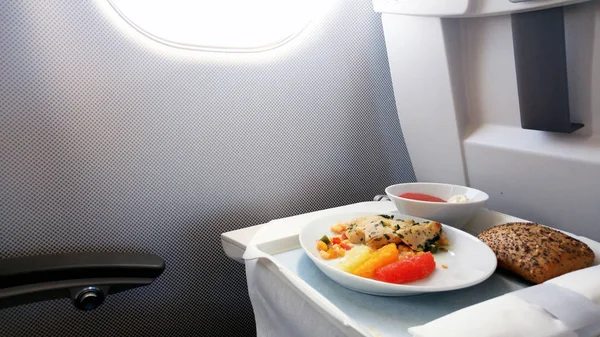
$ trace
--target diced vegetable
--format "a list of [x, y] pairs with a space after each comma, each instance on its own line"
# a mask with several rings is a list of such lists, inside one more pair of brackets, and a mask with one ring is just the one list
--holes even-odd
[[371, 249], [366, 246], [358, 246], [347, 252], [344, 260], [340, 262], [337, 266], [338, 269], [348, 272], [351, 272], [367, 260], [368, 260], [372, 253]]
[[331, 247], [326, 251], [321, 251], [320, 253], [322, 258], [326, 260], [338, 258], [337, 251], [334, 249], [336, 248]]
[[355, 246], [348, 240], [342, 240], [341, 235], [329, 237], [325, 235], [318, 240], [317, 239], [316, 245], [320, 255], [322, 258], [327, 260], [345, 256], [347, 251], [351, 250]]
[[416, 255], [415, 256], [402, 259], [396, 262], [377, 269], [374, 273], [374, 278], [380, 281], [399, 284], [413, 282], [424, 278], [431, 274], [434, 271], [436, 264], [432, 254], [429, 252]]
[[337, 257], [341, 257], [345, 256], [346, 252], [346, 250], [341, 247], [341, 246], [337, 244], [332, 246], [335, 249]]
[[346, 254], [346, 250], [338, 244], [334, 244], [336, 245], [332, 245], [325, 249], [319, 251], [320, 254], [323, 259], [327, 260], [345, 256]]
[[326, 251], [328, 248], [327, 244], [321, 240], [318, 240], [317, 243], [317, 249], [320, 251]]
[[384, 266], [398, 261], [398, 250], [396, 244], [392, 243], [384, 246], [372, 254], [370, 258], [356, 268], [352, 273], [358, 276], [372, 278], [375, 270], [380, 268]]
[[331, 231], [337, 234], [339, 234], [344, 231], [346, 230], [346, 225], [341, 223], [339, 224], [337, 224], [331, 227], [330, 228]]

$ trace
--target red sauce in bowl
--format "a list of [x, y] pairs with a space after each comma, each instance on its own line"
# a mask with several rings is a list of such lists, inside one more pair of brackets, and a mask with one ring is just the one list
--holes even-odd
[[415, 200], [433, 202], [446, 202], [446, 201], [440, 198], [426, 194], [420, 193], [407, 192], [407, 193], [400, 194], [399, 197]]

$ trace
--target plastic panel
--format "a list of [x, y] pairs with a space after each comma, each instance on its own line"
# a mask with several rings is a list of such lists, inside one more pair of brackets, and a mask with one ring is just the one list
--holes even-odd
[[399, 15], [383, 14], [382, 18], [398, 114], [418, 181], [442, 182], [461, 185], [466, 184], [461, 147], [461, 129], [464, 124], [463, 94], [462, 87], [454, 83], [455, 79], [460, 84], [461, 69], [460, 63], [453, 63], [456, 67], [448, 68], [449, 62], [457, 62], [456, 54], [460, 49], [460, 39], [455, 39], [458, 26], [455, 22], [446, 22], [439, 18], [403, 16]]
[[[566, 56], [569, 94], [568, 100], [572, 121], [587, 126], [571, 134], [559, 134], [522, 129], [511, 23], [510, 15], [462, 19], [445, 19], [382, 14], [399, 114], [418, 180], [446, 182], [464, 169], [465, 183], [490, 194], [488, 206], [492, 209], [549, 225], [598, 240], [598, 203], [600, 192], [597, 175], [600, 170], [600, 96], [593, 94], [600, 89], [600, 24], [600, 2], [586, 2], [564, 8], [565, 18]], [[464, 165], [456, 160], [464, 153]]]
[[583, 2], [588, 0], [539, 0], [523, 2], [511, 2], [508, 0], [454, 0], [450, 1], [446, 0], [373, 0], [374, 9], [378, 12], [396, 14], [423, 16], [444, 17], [469, 17], [486, 16], [506, 14], [537, 10]]
[[218, 237], [223, 232], [259, 224], [272, 219], [369, 199], [392, 183], [415, 180], [396, 113], [380, 20], [368, 1], [347, 1], [332, 9], [326, 17], [291, 42], [275, 50], [254, 54], [222, 54], [174, 49], [150, 40], [122, 22], [106, 1], [7, 1], [0, 1], [0, 143], [0, 258], [52, 253], [84, 252], [88, 251], [154, 253], [166, 260], [166, 270], [152, 285], [109, 296], [100, 308], [86, 313], [78, 311], [65, 299], [0, 310], [0, 337], [27, 336], [199, 336], [209, 332], [214, 336], [252, 336], [255, 328], [243, 266], [224, 255]]
[[600, 64], [596, 61], [600, 52], [600, 2], [590, 2], [564, 8], [565, 16], [566, 56], [568, 76], [569, 100], [572, 121], [587, 125], [573, 134], [559, 134], [521, 129], [519, 103], [510, 16], [472, 19], [463, 21], [465, 37], [464, 60], [466, 65], [470, 126], [471, 131], [465, 139], [463, 144], [467, 172], [470, 184], [491, 194], [487, 205], [491, 208], [599, 240], [597, 200], [600, 200], [600, 188], [597, 177], [600, 170], [600, 98], [593, 94], [600, 88]]
[[567, 71], [564, 14], [563, 7], [549, 9], [512, 15], [512, 30], [520, 108], [521, 125], [525, 129], [529, 129], [554, 132], [570, 133], [582, 127], [581, 123], [571, 123]]

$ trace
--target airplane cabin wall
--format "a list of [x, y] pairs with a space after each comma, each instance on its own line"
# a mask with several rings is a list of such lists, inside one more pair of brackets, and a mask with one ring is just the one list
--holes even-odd
[[79, 312], [65, 299], [0, 310], [0, 336], [246, 336], [255, 334], [252, 309], [248, 298], [243, 265], [226, 258], [220, 244], [220, 233], [302, 213], [371, 199], [388, 185], [416, 180], [396, 113], [380, 18], [369, 1], [335, 1], [333, 7], [293, 41], [269, 52], [236, 54], [181, 50], [156, 43], [122, 22], [105, 1], [27, 1], [9, 0], [0, 2], [0, 214], [0, 258], [53, 253], [87, 251], [150, 252], [166, 260], [166, 270], [152, 285], [109, 296], [103, 305], [93, 312]]

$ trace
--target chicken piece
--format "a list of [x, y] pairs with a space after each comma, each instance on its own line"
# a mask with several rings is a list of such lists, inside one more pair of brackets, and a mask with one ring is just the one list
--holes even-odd
[[375, 215], [371, 216], [367, 216], [351, 220], [347, 224], [346, 237], [347, 235], [349, 241], [356, 244], [365, 244], [373, 249], [378, 249], [390, 243], [398, 244], [402, 242], [401, 238], [396, 232], [399, 228], [411, 226], [403, 222], [379, 215]]
[[377, 223], [371, 228], [368, 227], [366, 228], [365, 239], [366, 244], [373, 249], [378, 249], [388, 244], [392, 243], [397, 244], [401, 243], [401, 239], [398, 234], [396, 234], [393, 228], [389, 226], [385, 226]]
[[398, 229], [396, 232], [404, 243], [414, 250], [421, 251], [430, 251], [432, 245], [439, 240], [442, 234], [442, 225], [438, 222], [430, 221], [426, 222], [420, 223]]

